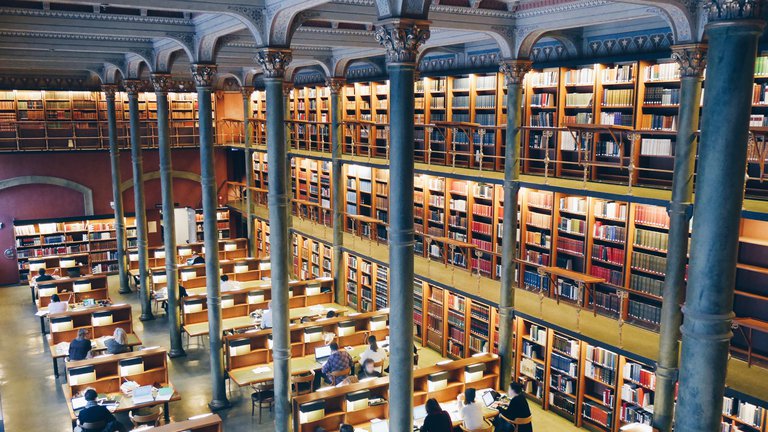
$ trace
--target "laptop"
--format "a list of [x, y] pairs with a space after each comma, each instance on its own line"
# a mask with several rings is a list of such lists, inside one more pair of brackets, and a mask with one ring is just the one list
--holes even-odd
[[378, 421], [372, 421], [371, 424], [371, 432], [389, 432], [388, 421], [386, 420], [380, 420]]
[[330, 356], [332, 352], [330, 346], [324, 346], [316, 348], [315, 349], [315, 358], [317, 363], [324, 363]]
[[425, 405], [422, 405], [414, 407], [414, 419], [417, 420], [423, 420], [427, 415], [426, 407]]
[[496, 398], [494, 392], [490, 390], [483, 393], [482, 397], [483, 403], [484, 401], [485, 406], [491, 409], [497, 409], [500, 404], [499, 400]]

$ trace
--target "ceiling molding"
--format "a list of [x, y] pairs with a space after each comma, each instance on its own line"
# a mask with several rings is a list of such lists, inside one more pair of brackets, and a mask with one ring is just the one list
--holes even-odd
[[24, 37], [37, 38], [60, 39], [83, 40], [95, 41], [118, 42], [147, 43], [152, 43], [152, 39], [148, 38], [124, 36], [91, 35], [85, 34], [58, 33], [52, 32], [34, 32], [12, 31], [4, 31], [0, 30], [0, 37]]
[[4, 7], [0, 9], [0, 15], [43, 17], [49, 17], [80, 20], [144, 23], [151, 24], [189, 25], [193, 24], [192, 20], [181, 18], [159, 17], [135, 15], [124, 15], [83, 12], [48, 10], [13, 8]]

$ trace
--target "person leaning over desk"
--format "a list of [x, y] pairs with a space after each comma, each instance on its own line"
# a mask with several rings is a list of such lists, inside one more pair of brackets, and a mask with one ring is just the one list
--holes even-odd
[[48, 306], [48, 315], [53, 314], [66, 312], [69, 306], [68, 302], [62, 302], [58, 294], [53, 294], [50, 299], [50, 302]]
[[346, 370], [350, 370], [353, 365], [353, 360], [349, 353], [345, 350], [340, 348], [336, 342], [329, 343], [331, 354], [321, 368], [321, 374], [316, 374], [313, 389], [319, 389], [323, 378], [325, 379], [326, 383], [336, 385], [345, 379], [348, 375], [340, 376], [332, 376], [331, 373]]
[[518, 383], [514, 382], [510, 384], [508, 394], [510, 399], [508, 404], [499, 408], [500, 414], [494, 423], [497, 432], [533, 432], [531, 420], [531, 412], [524, 394], [523, 387]]
[[87, 337], [87, 330], [82, 328], [78, 330], [77, 337], [69, 344], [68, 356], [70, 361], [76, 361], [83, 360], [89, 357], [92, 346], [91, 341]]
[[97, 403], [97, 392], [93, 389], [89, 389], [85, 391], [84, 396], [86, 403], [85, 407], [78, 414], [78, 422], [79, 426], [74, 430], [77, 432], [112, 432], [116, 431], [121, 432], [128, 430], [120, 422], [116, 420], [114, 416], [106, 407], [102, 406]]
[[116, 354], [123, 353], [129, 351], [129, 349], [127, 346], [127, 334], [122, 328], [118, 327], [115, 329], [112, 337], [105, 340], [104, 344], [109, 354]]
[[483, 413], [483, 407], [476, 400], [476, 390], [473, 388], [467, 388], [463, 394], [461, 394], [457, 397], [460, 409], [459, 413], [464, 426], [468, 430], [478, 430], [489, 427], [489, 423], [485, 419]]
[[451, 417], [446, 411], [442, 409], [440, 405], [436, 399], [431, 398], [427, 400], [425, 407], [427, 414], [421, 427], [419, 432], [451, 432], [453, 429], [453, 425]]

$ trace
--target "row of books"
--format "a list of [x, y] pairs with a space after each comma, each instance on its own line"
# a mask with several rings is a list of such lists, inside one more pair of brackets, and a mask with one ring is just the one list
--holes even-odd
[[592, 105], [593, 93], [567, 93], [566, 96], [566, 107], [584, 107]]
[[652, 324], [657, 325], [660, 323], [661, 313], [661, 308], [647, 303], [645, 303], [630, 299], [628, 305], [628, 316], [633, 319]]
[[673, 156], [673, 147], [672, 140], [668, 138], [642, 138], [641, 143], [641, 150], [640, 154], [643, 156]]
[[530, 80], [529, 81], [532, 86], [544, 87], [547, 86], [556, 86], [558, 83], [559, 73], [559, 69], [552, 69], [550, 70], [546, 70], [539, 72], [530, 73], [526, 75], [526, 80]]
[[662, 252], [666, 252], [668, 245], [668, 233], [637, 228], [635, 234], [634, 245]]
[[733, 417], [737, 417], [741, 421], [757, 428], [762, 428], [763, 414], [764, 408], [755, 405], [732, 397], [723, 397], [723, 414]]
[[557, 240], [557, 250], [562, 251], [574, 253], [579, 255], [583, 254], [584, 250], [584, 241], [579, 240], [560, 237]]
[[575, 395], [576, 387], [576, 381], [570, 377], [566, 376], [556, 373], [551, 373], [550, 378], [550, 387], [553, 388], [559, 392], [568, 394]]
[[531, 250], [530, 249], [525, 251], [523, 258], [525, 261], [536, 264], [544, 266], [549, 266], [550, 262], [550, 255], [542, 252]]
[[591, 68], [585, 68], [574, 70], [569, 70], [565, 72], [565, 85], [593, 85], [595, 80], [594, 69], [590, 67]]
[[595, 152], [596, 156], [602, 156], [618, 158], [622, 156], [622, 146], [613, 141], [598, 141], [595, 146]]
[[563, 297], [575, 302], [579, 301], [580, 295], [581, 290], [579, 286], [575, 283], [569, 280], [558, 278], [556, 284], [557, 292], [558, 296]]
[[605, 225], [599, 221], [595, 221], [593, 228], [593, 234], [594, 238], [611, 241], [624, 241], [626, 234], [626, 230], [624, 227], [612, 225]]
[[642, 114], [640, 121], [640, 128], [647, 130], [676, 131], [677, 129], [677, 115]]
[[633, 269], [641, 269], [641, 270], [662, 276], [665, 274], [666, 262], [666, 257], [663, 257], [635, 251], [632, 254], [631, 265]]
[[609, 283], [613, 285], [620, 286], [623, 284], [623, 272], [618, 270], [606, 268], [599, 265], [593, 265], [590, 269], [590, 274], [597, 277], [604, 279]]
[[578, 363], [577, 361], [554, 352], [551, 355], [550, 367], [571, 377], [578, 377]]
[[680, 89], [676, 88], [652, 87], [646, 87], [645, 90], [643, 103], [646, 105], [661, 105], [670, 106], [679, 105], [680, 101]]
[[633, 105], [634, 101], [634, 89], [607, 89], [603, 91], [602, 106], [629, 106]]
[[554, 107], [555, 105], [556, 95], [551, 93], [537, 93], [531, 95], [531, 99], [530, 106], [533, 107]]
[[639, 205], [640, 206], [636, 206], [635, 215], [635, 219], [636, 223], [655, 227], [669, 229], [669, 217], [664, 207], [660, 207]]
[[586, 230], [586, 221], [582, 219], [570, 218], [561, 217], [561, 218], [558, 224], [558, 230], [566, 232], [572, 234], [584, 235]]
[[663, 280], [653, 278], [633, 273], [630, 276], [630, 288], [636, 291], [654, 295], [658, 297], [662, 297], [664, 284]]
[[607, 428], [610, 428], [613, 422], [613, 414], [601, 406], [591, 401], [584, 401], [582, 407], [582, 415], [586, 418], [591, 420]]
[[621, 248], [612, 247], [594, 244], [592, 248], [592, 257], [601, 261], [608, 262], [619, 265], [623, 265], [625, 255], [625, 251]]
[[591, 112], [587, 113], [581, 112], [583, 113], [578, 113], [574, 115], [567, 115], [563, 117], [563, 121], [565, 125], [593, 124], [593, 115]]
[[532, 244], [542, 246], [542, 247], [549, 248], [551, 244], [551, 236], [548, 234], [536, 231], [526, 231], [526, 244]]
[[627, 64], [625, 65], [617, 65], [612, 68], [607, 68], [602, 70], [601, 77], [603, 83], [628, 83], [633, 81], [634, 75], [634, 64]]
[[542, 278], [537, 272], [533, 271], [526, 270], [524, 273], [523, 285], [528, 289], [536, 291], [548, 291], [549, 287], [549, 278]]
[[620, 112], [604, 112], [606, 111], [600, 113], [600, 117], [599, 121], [601, 125], [608, 125], [623, 126], [632, 127], [634, 118], [633, 119], [633, 115]]

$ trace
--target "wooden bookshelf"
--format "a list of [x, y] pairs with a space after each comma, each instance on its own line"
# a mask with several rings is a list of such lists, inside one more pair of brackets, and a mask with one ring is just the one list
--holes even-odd
[[653, 368], [643, 363], [634, 361], [622, 355], [619, 365], [622, 372], [621, 377], [620, 398], [618, 402], [618, 427], [631, 423], [652, 424], [656, 376]]
[[308, 219], [327, 226], [332, 225], [331, 166], [331, 162], [306, 158], [292, 158], [292, 187], [293, 191], [292, 208], [293, 214], [301, 218]]
[[550, 339], [548, 344], [549, 354], [549, 379], [545, 381], [547, 397], [545, 401], [545, 406], [554, 412], [570, 420], [575, 424], [578, 420], [577, 413], [581, 367], [581, 360], [582, 342], [576, 339], [552, 330], [548, 335]]
[[292, 246], [293, 266], [294, 276], [301, 280], [314, 279], [322, 277], [332, 277], [332, 247], [325, 243], [294, 233]]
[[613, 430], [616, 418], [615, 413], [618, 380], [619, 356], [615, 353], [604, 348], [586, 344], [584, 351], [584, 379], [582, 388], [580, 392], [581, 406], [581, 425], [593, 430]]
[[[116, 249], [117, 250], [114, 219], [106, 216], [93, 216], [86, 218], [74, 218], [18, 221], [14, 222], [15, 245], [20, 281], [27, 281], [31, 266], [38, 269], [41, 265], [51, 273], [66, 276], [68, 271], [78, 266], [80, 274], [99, 273], [113, 273], [117, 271]], [[125, 218], [128, 245], [135, 242], [136, 234], [134, 217], [130, 216]], [[68, 257], [74, 259], [76, 265], [68, 264], [62, 267], [59, 261]]]
[[[231, 234], [229, 209], [226, 207], [221, 207], [217, 209], [217, 223], [218, 239], [226, 239], [230, 238], [230, 232]], [[203, 225], [204, 221], [202, 209], [195, 209], [195, 219], [196, 225], [197, 241], [203, 241], [204, 234]]]

